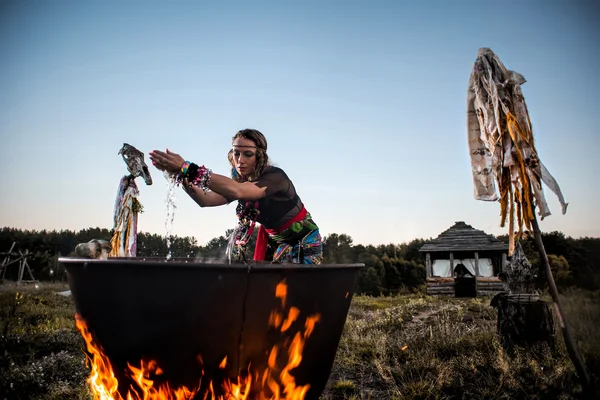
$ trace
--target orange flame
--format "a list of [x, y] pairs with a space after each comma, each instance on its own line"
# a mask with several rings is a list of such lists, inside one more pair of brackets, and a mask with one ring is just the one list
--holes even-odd
[[[304, 326], [304, 330], [296, 333], [291, 340], [287, 337], [269, 351], [268, 366], [264, 371], [254, 371], [248, 366], [248, 375], [221, 382], [219, 386], [223, 394], [216, 394], [215, 386], [219, 383], [209, 382], [207, 392], [202, 395], [202, 400], [303, 400], [311, 385], [297, 386], [291, 371], [302, 363], [302, 354], [305, 342], [314, 330], [316, 324], [320, 319], [320, 314], [307, 317]], [[126, 372], [133, 382], [128, 389], [124, 398], [118, 390], [119, 384], [109, 360], [88, 329], [84, 320], [76, 314], [76, 325], [86, 342], [88, 366], [92, 367], [87, 381], [95, 400], [192, 400], [199, 390], [185, 387], [171, 388], [168, 383], [155, 384], [151, 377], [164, 374], [155, 361], [141, 361], [139, 368], [129, 364]], [[273, 310], [270, 315], [269, 325], [283, 333], [287, 332], [300, 316], [300, 309], [291, 306], [285, 313], [287, 294], [287, 286], [283, 280], [276, 287], [275, 295], [281, 302], [281, 310]], [[227, 366], [227, 355], [218, 366], [224, 370]], [[285, 366], [278, 368], [278, 362], [284, 357]], [[202, 365], [202, 357], [198, 354], [197, 360]]]

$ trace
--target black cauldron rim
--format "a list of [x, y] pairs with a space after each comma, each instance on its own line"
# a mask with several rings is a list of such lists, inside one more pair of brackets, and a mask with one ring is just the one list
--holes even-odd
[[182, 268], [221, 269], [254, 270], [259, 271], [263, 270], [268, 271], [310, 270], [321, 269], [319, 270], [332, 269], [336, 270], [351, 269], [362, 269], [366, 265], [362, 263], [303, 264], [291, 263], [273, 263], [269, 261], [253, 261], [246, 264], [237, 262], [235, 263], [229, 263], [222, 259], [172, 258], [168, 260], [164, 257], [111, 257], [104, 259], [95, 259], [75, 257], [59, 257], [58, 262], [65, 264], [80, 265], [85, 268], [90, 267], [102, 267], [113, 266], [133, 268], [157, 267]]

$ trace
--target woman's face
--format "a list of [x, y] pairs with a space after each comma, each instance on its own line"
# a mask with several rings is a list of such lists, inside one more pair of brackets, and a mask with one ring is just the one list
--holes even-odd
[[252, 174], [255, 170], [257, 158], [256, 157], [256, 153], [257, 149], [255, 144], [252, 140], [244, 138], [236, 138], [233, 142], [233, 158], [236, 170], [239, 174], [246, 177]]

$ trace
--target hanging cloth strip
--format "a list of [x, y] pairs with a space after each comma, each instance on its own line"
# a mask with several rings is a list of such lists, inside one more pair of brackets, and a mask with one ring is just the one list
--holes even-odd
[[139, 191], [134, 178], [129, 175], [122, 178], [119, 186], [115, 203], [113, 224], [114, 232], [111, 241], [112, 249], [108, 257], [136, 257], [137, 245], [137, 231], [138, 213], [142, 207], [137, 199], [139, 195]]
[[[522, 75], [507, 69], [494, 52], [488, 48], [480, 48], [468, 83], [467, 100], [467, 133], [474, 187], [474, 196], [476, 200], [491, 201], [499, 200], [501, 208], [501, 227], [505, 226], [507, 215], [509, 220], [509, 256], [513, 253], [515, 242], [523, 233], [523, 227], [531, 231], [531, 222], [534, 217], [534, 200], [542, 220], [551, 214], [542, 189], [542, 181], [557, 195], [562, 207], [562, 213], [566, 214], [567, 206], [557, 182], [540, 160], [535, 147], [531, 123], [521, 87], [526, 81]], [[515, 219], [518, 229], [515, 233]]]

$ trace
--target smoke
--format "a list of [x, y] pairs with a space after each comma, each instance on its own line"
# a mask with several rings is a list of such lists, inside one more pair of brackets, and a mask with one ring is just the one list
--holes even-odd
[[235, 236], [237, 229], [234, 229], [227, 238], [226, 237], [227, 241], [226, 245], [219, 249], [216, 256], [211, 257], [207, 257], [200, 252], [199, 251], [194, 260], [196, 262], [211, 264], [230, 264], [237, 263], [233, 260], [234, 244]]

